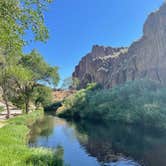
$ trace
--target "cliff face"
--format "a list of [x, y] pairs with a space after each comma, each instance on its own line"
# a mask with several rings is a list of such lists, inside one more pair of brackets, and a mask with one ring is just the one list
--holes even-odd
[[99, 46], [97, 46], [97, 45], [93, 47], [92, 52], [83, 57], [78, 66], [77, 65], [74, 74], [73, 72], [73, 77], [75, 77], [79, 79], [80, 81], [80, 87], [83, 87], [87, 85], [87, 83], [94, 82], [100, 83], [100, 84], [105, 86], [108, 80], [110, 80], [110, 71], [112, 71], [111, 67], [112, 68], [115, 64], [115, 61], [119, 61], [119, 59], [118, 57], [124, 54], [129, 49], [125, 48], [115, 48]]
[[142, 79], [144, 78], [154, 80], [166, 84], [166, 2], [157, 11], [150, 14], [144, 25], [143, 34], [142, 38], [134, 43], [128, 48], [120, 47], [122, 48], [117, 48], [98, 46], [97, 45], [93, 47], [92, 52], [83, 57], [78, 66], [76, 66], [73, 76], [80, 80], [80, 87], [84, 87], [87, 83], [94, 82], [100, 83], [102, 85], [106, 88], [109, 88], [115, 85], [123, 83], [129, 80]]

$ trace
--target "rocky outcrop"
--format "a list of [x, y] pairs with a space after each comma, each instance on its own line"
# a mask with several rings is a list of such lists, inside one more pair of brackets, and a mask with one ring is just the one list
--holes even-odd
[[150, 14], [144, 25], [143, 31], [143, 35], [141, 39], [135, 42], [128, 48], [120, 47], [122, 48], [116, 48], [99, 46], [95, 45], [90, 53], [83, 57], [78, 66], [77, 65], [73, 74], [73, 77], [80, 79], [80, 88], [84, 87], [88, 83], [92, 82], [96, 82], [102, 85], [106, 88], [109, 88], [115, 85], [123, 83], [129, 80], [142, 79], [144, 78], [157, 81], [166, 84], [166, 2], [157, 11]]
[[77, 92], [74, 90], [55, 90], [52, 92], [53, 96], [53, 102], [57, 102], [62, 101], [67, 97]]
[[75, 71], [73, 74], [73, 77], [75, 77], [79, 79], [80, 81], [80, 86], [81, 88], [85, 86], [86, 86], [87, 83], [94, 82], [100, 83], [102, 85], [106, 85], [108, 80], [110, 79], [110, 72], [115, 64], [115, 61], [119, 61], [119, 57], [121, 56], [129, 50], [126, 48], [118, 48], [106, 47], [95, 45], [92, 50], [92, 52], [83, 57], [78, 66], [76, 66]]

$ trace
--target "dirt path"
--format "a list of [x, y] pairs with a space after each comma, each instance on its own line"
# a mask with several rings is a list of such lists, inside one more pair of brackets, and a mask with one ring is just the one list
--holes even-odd
[[[5, 124], [6, 126], [6, 121], [7, 121], [6, 117], [7, 113], [8, 112], [4, 111], [0, 113], [0, 128], [2, 128]], [[20, 110], [12, 109], [14, 110], [10, 110], [10, 118], [13, 118], [14, 117], [22, 114], [22, 111]]]
[[3, 128], [1, 127], [5, 126], [5, 122], [4, 121], [0, 121], [0, 128]]

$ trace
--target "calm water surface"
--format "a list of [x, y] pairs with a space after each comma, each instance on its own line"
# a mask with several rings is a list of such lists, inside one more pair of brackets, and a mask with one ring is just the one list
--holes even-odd
[[145, 166], [166, 166], [166, 135], [152, 132], [146, 132], [142, 129], [134, 128], [118, 124], [110, 125], [93, 124], [68, 122], [66, 120], [62, 119], [52, 116], [45, 116], [43, 119], [37, 122], [32, 127], [30, 136], [29, 145], [35, 147], [46, 147], [54, 149], [61, 147], [64, 152], [64, 160], [65, 164], [72, 166]]

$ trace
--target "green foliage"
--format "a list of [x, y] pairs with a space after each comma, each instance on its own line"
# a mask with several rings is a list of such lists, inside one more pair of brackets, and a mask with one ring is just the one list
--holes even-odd
[[48, 83], [52, 86], [55, 86], [59, 80], [59, 76], [57, 72], [57, 67], [53, 67], [46, 63], [43, 58], [38, 52], [34, 50], [28, 55], [23, 55], [22, 50], [23, 46], [28, 43], [25, 36], [30, 32], [31, 40], [42, 41], [46, 41], [49, 37], [47, 28], [44, 23], [44, 17], [43, 13], [46, 11], [47, 7], [53, 0], [1, 0], [0, 3], [0, 71], [1, 69], [0, 78], [0, 85], [2, 89], [3, 93], [3, 98], [6, 104], [8, 115], [10, 115], [10, 111], [8, 107], [8, 103], [9, 99], [13, 101], [16, 105], [24, 109], [28, 112], [29, 110], [29, 104], [33, 96], [32, 96], [38, 84], [43, 84]]
[[15, 95], [9, 98], [16, 104], [16, 105], [24, 109], [28, 114], [29, 110], [29, 103], [31, 102], [37, 105], [40, 104], [43, 106], [45, 106], [50, 103], [51, 103], [51, 89], [47, 87], [42, 86], [42, 84], [46, 84], [47, 83], [51, 85], [52, 86], [56, 86], [59, 80], [58, 70], [57, 67], [53, 67], [46, 63], [43, 58], [37, 51], [33, 50], [30, 54], [26, 55], [23, 55], [20, 59], [17, 65], [9, 67], [9, 71], [10, 79], [12, 83], [12, 87], [14, 84], [15, 91]]
[[70, 86], [74, 89], [78, 89], [79, 88], [80, 80], [78, 78], [74, 77], [72, 79], [72, 86]]
[[39, 82], [40, 81], [48, 83], [51, 85], [56, 86], [59, 80], [58, 69], [57, 67], [53, 67], [46, 63], [42, 56], [35, 50], [32, 50], [32, 52], [30, 54], [22, 56], [21, 61], [20, 59], [20, 64], [21, 64], [29, 71], [31, 71], [32, 75], [32, 81], [37, 82], [37, 81]]
[[7, 125], [0, 129], [0, 158], [0, 165], [6, 166], [10, 165], [15, 166], [27, 166], [25, 165], [32, 166], [46, 166], [44, 165], [53, 166], [51, 165], [62, 166], [63, 164], [62, 157], [63, 153], [62, 149], [59, 149], [55, 152], [54, 152], [48, 149], [38, 148], [29, 148], [27, 145], [27, 135], [29, 132], [29, 128], [27, 127], [31, 124], [32, 125], [34, 121], [38, 118], [42, 116], [42, 112], [41, 111], [37, 111], [27, 115], [26, 115], [9, 120], [8, 125]]
[[34, 94], [34, 98], [35, 104], [36, 106], [40, 106], [41, 105], [43, 107], [45, 107], [51, 104], [53, 99], [52, 93], [52, 89], [48, 87], [44, 86], [39, 86], [35, 89]]
[[103, 88], [102, 87], [100, 84], [94, 83], [88, 83], [86, 89], [86, 90], [93, 91], [99, 90]]
[[40, 148], [34, 148], [36, 149], [32, 149], [32, 155], [27, 159], [26, 164], [26, 165], [37, 166], [63, 166], [63, 159], [62, 161], [63, 155], [63, 149], [61, 148], [57, 149], [54, 153], [50, 150], [48, 150]]
[[66, 90], [67, 89], [77, 89], [79, 85], [79, 79], [77, 78], [69, 77], [63, 80], [63, 84], [62, 84], [61, 88]]
[[[10, 111], [8, 105], [8, 101], [11, 100], [15, 104], [28, 112], [29, 110], [29, 104], [33, 98], [35, 92], [35, 102], [46, 106], [50, 99], [50, 89], [45, 87], [39, 88], [40, 84], [48, 83], [53, 86], [57, 84], [59, 77], [57, 71], [57, 67], [52, 67], [46, 63], [42, 57], [34, 50], [28, 55], [23, 55], [22, 50], [24, 45], [28, 44], [25, 36], [30, 32], [31, 40], [40, 41], [46, 41], [49, 37], [47, 28], [44, 23], [44, 17], [43, 12], [45, 12], [48, 5], [53, 0], [0, 0], [0, 72], [0, 86], [2, 89], [4, 101], [5, 100], [8, 116], [10, 116]], [[0, 130], [0, 165], [6, 166], [10, 165], [14, 166], [35, 165], [35, 166], [42, 165], [62, 165], [61, 155], [59, 154], [59, 150], [55, 153], [49, 150], [41, 149], [30, 149], [26, 146], [27, 136], [29, 130], [27, 126], [31, 124], [39, 115], [37, 112], [30, 115], [12, 119], [9, 124]], [[43, 95], [45, 96], [38, 96]]]
[[1, 48], [5, 49], [5, 52], [12, 53], [16, 54], [19, 50], [21, 53], [22, 46], [27, 42], [24, 40], [24, 36], [28, 33], [31, 33], [31, 36], [33, 33], [33, 38], [36, 40], [45, 41], [48, 37], [48, 31], [44, 23], [44, 17], [43, 12], [46, 11], [48, 4], [52, 1], [50, 0], [1, 0], [0, 3], [0, 44]]
[[70, 118], [78, 119], [82, 119], [101, 122], [108, 122], [115, 121], [119, 122], [132, 124], [136, 124], [147, 127], [166, 128], [165, 122], [166, 118], [166, 105], [165, 101], [166, 95], [166, 88], [159, 85], [151, 81], [139, 80], [140, 81], [129, 82], [123, 85], [113, 88], [109, 90], [99, 90], [93, 91], [93, 87], [92, 89], [88, 87], [87, 89], [79, 91], [74, 95], [66, 99], [63, 103], [62, 110], [58, 112], [59, 116], [62, 116]]
[[73, 82], [72, 77], [69, 77], [63, 80], [63, 84], [62, 84], [61, 88], [66, 90], [71, 88], [73, 84]]

